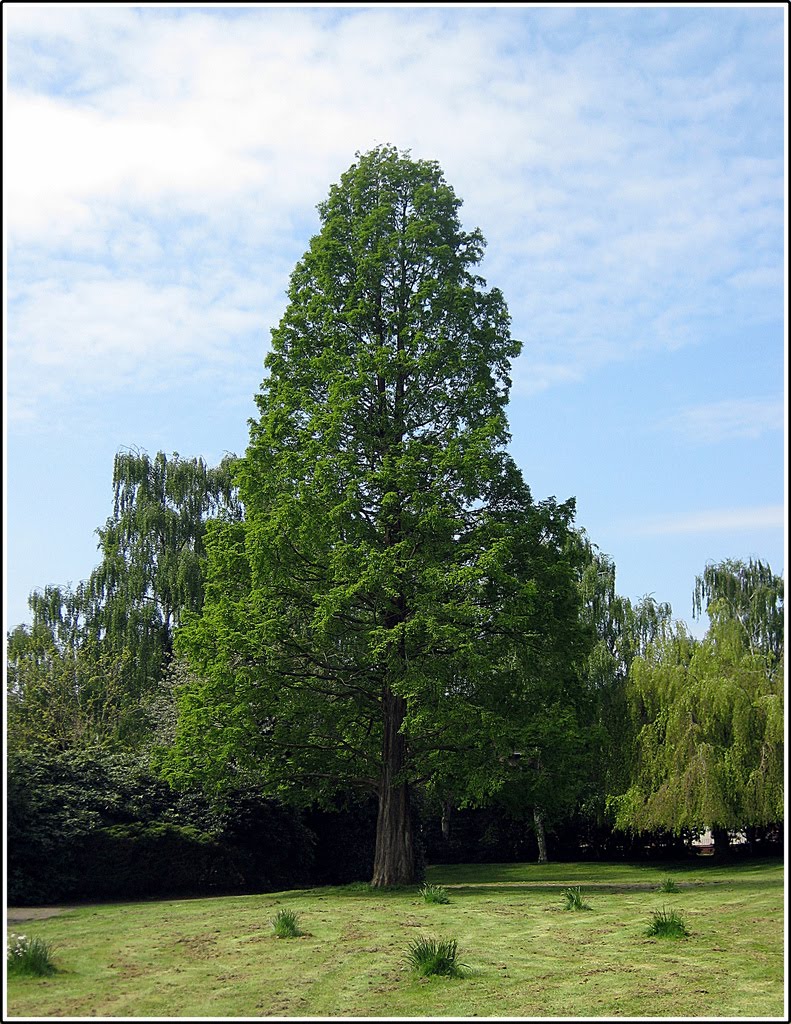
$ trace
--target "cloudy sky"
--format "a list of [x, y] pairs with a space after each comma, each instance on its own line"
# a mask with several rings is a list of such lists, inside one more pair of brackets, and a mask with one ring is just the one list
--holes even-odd
[[481, 273], [504, 292], [523, 351], [514, 367], [510, 416], [513, 452], [536, 497], [577, 498], [578, 523], [617, 566], [618, 591], [634, 600], [651, 593], [698, 633], [690, 611], [695, 578], [711, 560], [757, 557], [785, 575], [784, 56], [785, 4], [673, 7], [256, 5], [234, 8], [4, 3], [7, 66], [4, 152], [6, 284], [5, 377], [5, 626], [28, 620], [27, 597], [32, 589], [84, 580], [97, 562], [95, 530], [111, 512], [112, 456], [124, 446], [217, 460], [245, 448], [270, 332], [283, 313], [288, 276], [318, 227], [317, 205], [359, 152], [385, 142], [439, 163], [461, 199], [464, 227], [480, 227], [489, 244]]

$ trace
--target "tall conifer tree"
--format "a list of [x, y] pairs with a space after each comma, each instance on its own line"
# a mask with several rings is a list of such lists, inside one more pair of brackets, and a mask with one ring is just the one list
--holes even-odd
[[205, 773], [253, 775], [281, 794], [306, 800], [359, 785], [378, 793], [379, 809], [373, 884], [381, 886], [413, 882], [417, 870], [410, 804], [412, 787], [453, 776], [457, 786], [480, 798], [503, 783], [507, 759], [519, 745], [529, 694], [566, 672], [579, 647], [577, 589], [565, 552], [574, 503], [535, 502], [506, 448], [510, 363], [519, 351], [502, 295], [474, 272], [485, 250], [481, 232], [461, 229], [458, 200], [438, 165], [383, 146], [359, 157], [319, 207], [321, 228], [291, 276], [288, 307], [273, 336], [248, 449], [236, 473], [246, 520], [209, 529], [206, 599], [201, 617], [190, 617], [176, 639], [203, 681], [183, 694], [177, 758]]

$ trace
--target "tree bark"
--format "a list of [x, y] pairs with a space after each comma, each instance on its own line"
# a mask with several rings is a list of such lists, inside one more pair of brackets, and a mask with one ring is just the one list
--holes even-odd
[[448, 799], [443, 802], [441, 821], [441, 830], [444, 842], [449, 841], [450, 837], [451, 823], [452, 803], [450, 799]]
[[404, 699], [393, 694], [386, 687], [383, 697], [384, 729], [382, 767], [379, 796], [374, 866], [371, 884], [377, 887], [415, 884], [416, 879], [416, 865], [411, 814], [409, 785], [400, 776], [405, 763], [406, 753], [405, 737], [398, 731], [404, 719], [406, 707]]
[[721, 859], [729, 856], [730, 852], [730, 842], [728, 830], [720, 827], [712, 827], [711, 831], [714, 843], [714, 855]]
[[539, 852], [538, 863], [547, 863], [548, 861], [546, 842], [546, 837], [542, 813], [539, 807], [535, 805], [533, 814], [535, 829]]

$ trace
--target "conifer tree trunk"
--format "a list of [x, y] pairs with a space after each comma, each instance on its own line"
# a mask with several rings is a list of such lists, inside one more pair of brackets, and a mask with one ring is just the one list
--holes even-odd
[[378, 887], [413, 884], [416, 880], [416, 871], [409, 789], [408, 783], [399, 778], [405, 762], [405, 738], [399, 731], [405, 715], [406, 705], [404, 699], [395, 695], [386, 686], [383, 698], [384, 728], [382, 766], [379, 797], [374, 867], [371, 885]]

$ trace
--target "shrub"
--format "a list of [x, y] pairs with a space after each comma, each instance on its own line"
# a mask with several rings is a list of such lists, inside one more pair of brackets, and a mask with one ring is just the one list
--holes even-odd
[[270, 922], [273, 929], [274, 933], [277, 938], [291, 938], [300, 936], [304, 934], [299, 927], [298, 922], [299, 918], [297, 914], [293, 911], [281, 909]]
[[645, 934], [651, 936], [675, 938], [686, 937], [689, 933], [683, 917], [674, 910], [663, 909], [654, 912], [652, 921]]
[[[419, 812], [421, 816], [421, 838], [425, 844], [425, 859], [432, 864], [535, 861], [538, 856], [538, 849], [533, 829], [527, 827], [523, 818], [518, 815], [514, 817], [502, 807], [452, 809], [448, 836], [441, 831], [441, 812], [437, 804], [427, 800]], [[548, 833], [550, 845], [553, 837]]]
[[55, 902], [83, 897], [114, 897], [115, 893], [104, 893], [93, 888], [96, 872], [89, 858], [103, 841], [96, 836], [105, 829], [138, 821], [150, 821], [165, 813], [172, 798], [167, 784], [151, 776], [142, 759], [129, 755], [95, 751], [72, 750], [58, 753], [39, 751], [9, 755], [7, 763], [7, 799], [8, 899], [19, 904]]
[[580, 885], [575, 887], [567, 887], [562, 890], [562, 895], [565, 902], [564, 910], [574, 911], [591, 910], [590, 905], [584, 902]]
[[114, 826], [97, 830], [85, 841], [84, 864], [90, 880], [90, 892], [104, 898], [141, 898], [152, 895], [198, 894], [233, 886], [239, 880], [232, 859], [224, 848], [211, 836], [191, 826], [159, 821], [151, 821]]
[[363, 801], [339, 802], [331, 807], [315, 807], [305, 812], [304, 823], [314, 835], [316, 853], [311, 878], [314, 885], [340, 885], [367, 881], [372, 877], [374, 864], [376, 824], [378, 811], [378, 801], [374, 798]]
[[470, 969], [457, 961], [457, 941], [452, 939], [446, 940], [421, 936], [410, 945], [407, 955], [407, 961], [411, 968], [421, 977], [436, 975], [452, 977], [464, 977]]
[[244, 878], [244, 888], [252, 892], [271, 891], [302, 887], [314, 883], [314, 869], [324, 855], [317, 850], [316, 835], [305, 825], [301, 812], [260, 796], [253, 787], [228, 792], [219, 814], [219, 829], [213, 830], [206, 829], [200, 820], [189, 822], [202, 830], [213, 831], [225, 848], [233, 852], [234, 861]]
[[235, 789], [220, 803], [197, 788], [174, 792], [166, 782], [154, 776], [145, 757], [93, 749], [55, 753], [40, 751], [9, 755], [7, 762], [7, 900], [18, 905], [55, 903], [77, 899], [110, 899], [239, 891], [261, 892], [300, 886], [311, 883], [316, 835], [303, 824], [301, 813], [261, 797], [252, 787]]
[[679, 887], [672, 878], [667, 877], [662, 880], [659, 887], [659, 891], [666, 893], [677, 893], [680, 891]]
[[9, 976], [47, 976], [55, 973], [56, 969], [52, 961], [52, 947], [42, 939], [36, 937], [30, 938], [10, 932], [7, 938], [7, 972]]
[[418, 890], [425, 902], [436, 904], [448, 904], [450, 900], [447, 890], [442, 886], [426, 883]]

